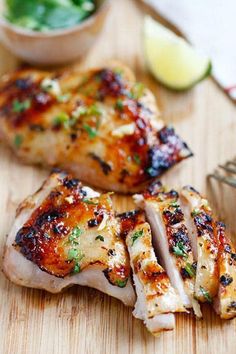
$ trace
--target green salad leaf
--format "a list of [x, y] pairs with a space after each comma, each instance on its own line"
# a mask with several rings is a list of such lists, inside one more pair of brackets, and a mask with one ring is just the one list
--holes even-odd
[[16, 25], [35, 31], [42, 31], [53, 30], [63, 28], [68, 28], [78, 24], [94, 12], [95, 8], [94, 0], [19, 0], [5, 0], [6, 6], [6, 12], [5, 16], [7, 20]]

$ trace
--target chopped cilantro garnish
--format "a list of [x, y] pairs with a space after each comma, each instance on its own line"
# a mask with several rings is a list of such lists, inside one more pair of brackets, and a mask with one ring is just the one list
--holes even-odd
[[119, 99], [116, 101], [115, 108], [121, 111], [123, 111], [124, 105], [123, 106], [123, 101], [120, 99]]
[[75, 245], [79, 244], [79, 242], [78, 238], [80, 237], [83, 232], [81, 228], [77, 226], [72, 230], [72, 231], [70, 235], [69, 236], [69, 241], [73, 244], [71, 245]]
[[75, 274], [80, 272], [81, 271], [81, 267], [79, 263], [76, 263], [74, 267], [73, 272]]
[[84, 198], [82, 201], [88, 204], [97, 205], [98, 205], [98, 202], [94, 201], [90, 199]]
[[173, 252], [176, 256], [181, 257], [188, 257], [188, 255], [184, 245], [182, 242], [178, 242], [174, 247], [173, 245]]
[[95, 104], [91, 105], [89, 108], [88, 106], [87, 113], [89, 115], [101, 115], [102, 112], [101, 111], [97, 105]]
[[89, 138], [93, 139], [94, 138], [97, 136], [97, 131], [93, 128], [90, 126], [86, 124], [84, 124], [83, 127], [85, 129], [89, 136]]
[[67, 94], [58, 95], [57, 97], [57, 101], [61, 103], [65, 103], [68, 102], [71, 96], [71, 94], [69, 93], [65, 93]]
[[96, 236], [95, 240], [99, 240], [103, 242], [104, 242], [104, 237], [100, 235]]
[[186, 263], [186, 264], [185, 268], [184, 268], [191, 278], [195, 276], [196, 275], [196, 271], [194, 267], [189, 263]]
[[68, 260], [73, 260], [77, 258], [79, 253], [78, 249], [72, 248], [74, 249], [70, 249], [68, 252]]
[[191, 216], [194, 217], [200, 214], [202, 212], [200, 210], [196, 208], [197, 209], [195, 209], [191, 212]]
[[139, 238], [143, 236], [143, 230], [138, 230], [140, 231], [137, 231], [133, 234], [131, 238], [132, 240], [132, 245], [133, 245], [135, 241]]
[[212, 299], [210, 295], [209, 296], [209, 292], [206, 290], [201, 286], [200, 285], [200, 290], [202, 294], [207, 301], [207, 302], [212, 303]]
[[17, 134], [14, 139], [14, 145], [18, 148], [22, 145], [23, 141], [23, 136], [19, 134]]
[[179, 203], [178, 205], [177, 201], [173, 201], [175, 202], [171, 202], [170, 205], [171, 206], [175, 208], [178, 208], [179, 207]]
[[115, 281], [115, 283], [118, 287], [123, 288], [126, 286], [128, 279], [124, 279], [126, 280], [119, 280]]
[[13, 102], [12, 109], [14, 113], [21, 113], [25, 111], [31, 107], [31, 100], [29, 99], [23, 100], [25, 101], [20, 101], [17, 99], [16, 98]]
[[131, 98], [135, 99], [136, 100], [140, 99], [143, 95], [145, 86], [141, 83], [137, 82], [138, 83], [135, 83], [131, 90]]
[[139, 165], [140, 165], [141, 161], [140, 156], [138, 154], [134, 154], [133, 158], [136, 164]]
[[66, 112], [62, 112], [59, 114], [55, 117], [54, 117], [53, 121], [53, 125], [56, 126], [64, 124], [62, 125], [64, 125], [68, 122], [70, 118], [68, 114]]

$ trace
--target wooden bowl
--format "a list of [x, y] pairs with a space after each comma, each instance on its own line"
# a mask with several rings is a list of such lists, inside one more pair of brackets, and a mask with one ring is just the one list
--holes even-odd
[[[5, 46], [15, 55], [19, 58], [30, 63], [40, 65], [53, 65], [71, 62], [83, 56], [90, 48], [96, 40], [104, 25], [110, 6], [111, 0], [96, 0], [97, 9], [96, 12], [81, 23], [73, 27], [66, 29], [53, 30], [45, 32], [38, 32], [22, 28], [14, 25], [5, 20], [3, 17], [0, 17], [0, 39]], [[1, 13], [3, 10], [2, 6]]]

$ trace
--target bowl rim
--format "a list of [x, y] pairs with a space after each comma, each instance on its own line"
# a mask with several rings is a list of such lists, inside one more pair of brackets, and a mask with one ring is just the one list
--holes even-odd
[[98, 17], [107, 10], [108, 10], [111, 3], [111, 0], [104, 0], [103, 2], [94, 13], [79, 24], [76, 25], [68, 28], [62, 29], [49, 30], [44, 32], [39, 32], [28, 29], [24, 29], [23, 27], [17, 26], [11, 23], [6, 20], [1, 16], [0, 17], [0, 26], [3, 26], [11, 30], [20, 35], [23, 35], [28, 36], [34, 38], [42, 38], [55, 37], [59, 36], [73, 33], [78, 31], [79, 30], [85, 29], [91, 25], [96, 19]]

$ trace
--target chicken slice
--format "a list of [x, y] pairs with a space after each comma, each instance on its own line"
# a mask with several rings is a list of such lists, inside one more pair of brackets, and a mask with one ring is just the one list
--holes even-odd
[[182, 205], [185, 213], [192, 245], [195, 259], [197, 262], [195, 290], [195, 297], [202, 302], [212, 302], [213, 297], [216, 295], [218, 287], [218, 278], [217, 255], [218, 251], [215, 227], [215, 223], [212, 217], [212, 211], [207, 200], [200, 195], [193, 187], [186, 186], [181, 189], [181, 195]]
[[118, 64], [86, 71], [82, 73], [69, 70], [60, 73], [40, 71], [35, 69], [20, 70], [3, 78], [0, 84], [0, 137], [14, 152], [20, 159], [26, 163], [60, 167], [71, 172], [80, 179], [100, 188], [126, 193], [142, 190], [145, 184], [179, 162], [192, 155], [188, 147], [176, 133], [173, 128], [165, 126], [160, 119], [154, 95], [140, 83], [136, 82], [132, 72], [123, 65]]
[[214, 307], [216, 311], [222, 319], [228, 319], [232, 318], [236, 316], [236, 254], [235, 249], [231, 241], [227, 238], [226, 233], [226, 227], [222, 222], [218, 222], [216, 227], [218, 246], [218, 258], [219, 280], [219, 286], [217, 298], [214, 301]]
[[164, 330], [168, 330], [173, 329], [175, 324], [173, 312], [181, 312], [185, 311], [181, 300], [179, 296], [171, 285], [168, 277], [165, 271], [157, 261], [152, 245], [150, 225], [145, 221], [143, 213], [139, 211], [134, 211], [123, 214], [119, 216], [121, 223], [121, 231], [124, 238], [125, 236], [130, 258], [131, 265], [133, 272], [133, 278], [137, 295], [137, 300], [133, 314], [137, 318], [143, 320], [148, 330], [155, 335]]
[[119, 225], [115, 217], [112, 207], [112, 203], [109, 194], [100, 194], [87, 187], [82, 186], [79, 181], [60, 171], [53, 173], [43, 185], [40, 190], [23, 202], [18, 208], [15, 221], [9, 234], [7, 241], [3, 265], [4, 272], [9, 279], [17, 284], [29, 287], [44, 289], [54, 294], [69, 286], [76, 284], [90, 286], [119, 299], [131, 307], [135, 301], [135, 294], [130, 279], [130, 265], [125, 243], [119, 236]]
[[179, 194], [174, 190], [167, 191], [160, 182], [155, 182], [146, 190], [142, 196], [135, 196], [136, 203], [144, 207], [148, 220], [151, 226], [154, 238], [154, 246], [162, 264], [166, 270], [172, 284], [179, 294], [183, 303], [186, 308], [193, 308], [197, 317], [201, 317], [201, 312], [200, 307], [194, 296], [194, 288], [196, 269], [196, 264], [193, 259], [192, 250], [184, 215], [180, 207]]

